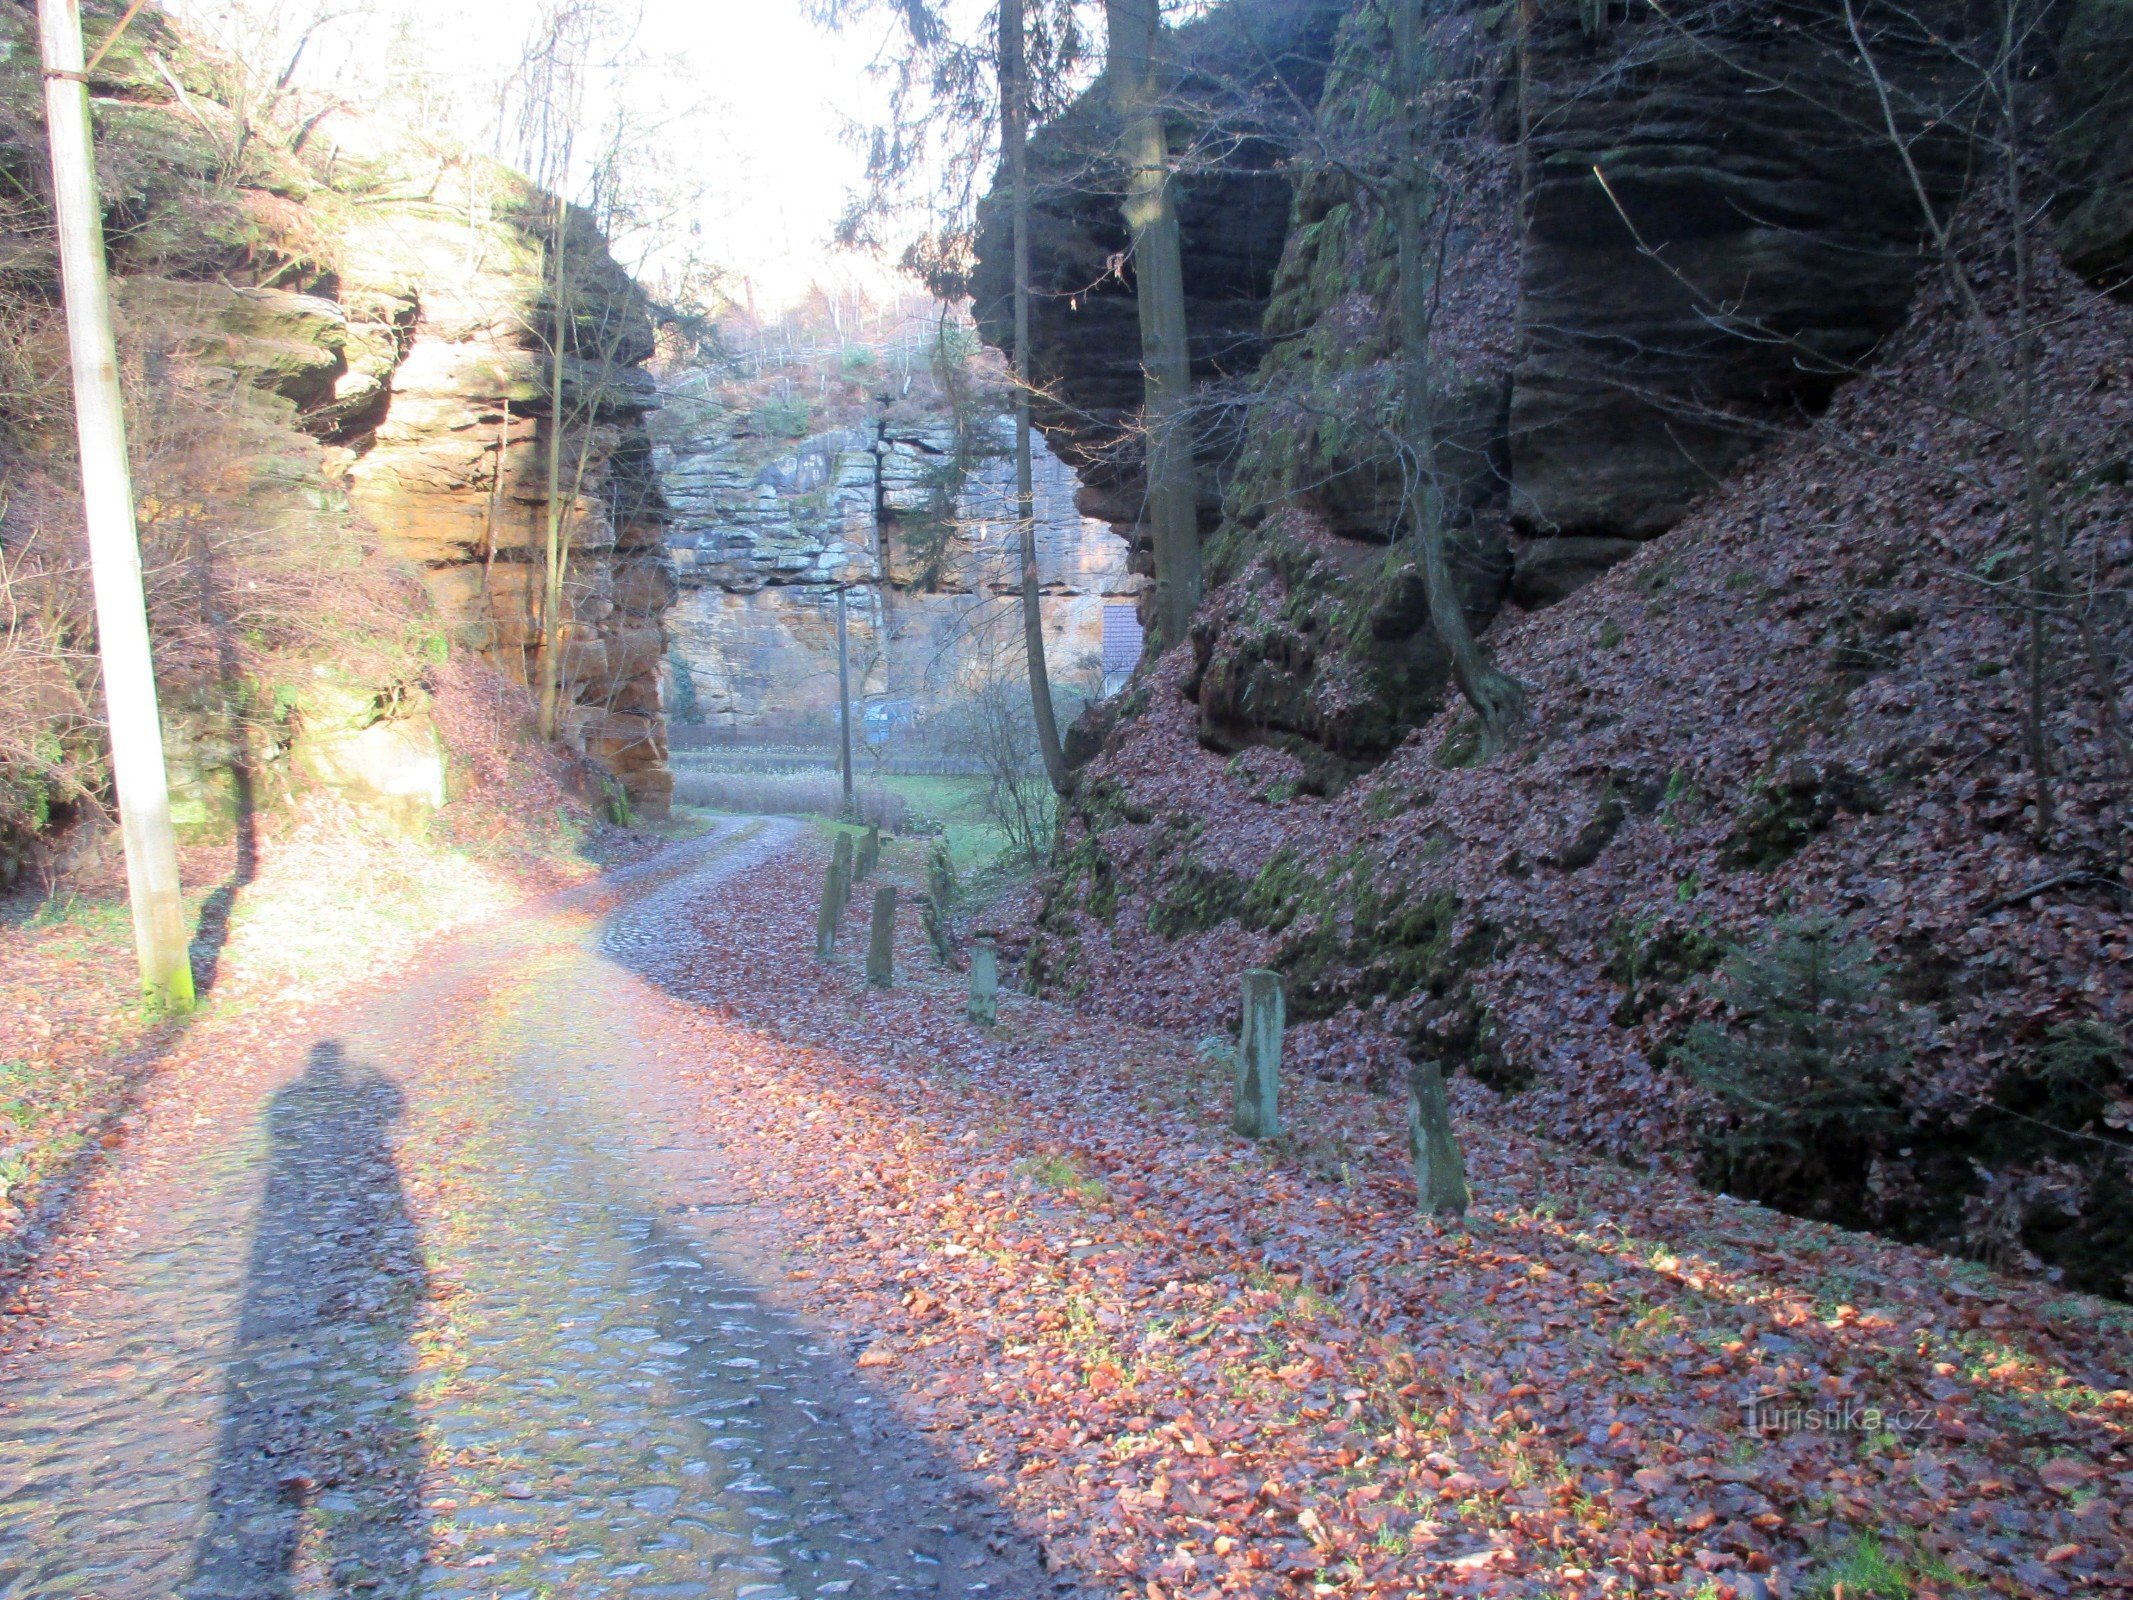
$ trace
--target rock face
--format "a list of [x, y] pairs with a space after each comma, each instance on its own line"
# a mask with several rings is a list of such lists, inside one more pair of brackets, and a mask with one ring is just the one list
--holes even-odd
[[[1111, 172], [1117, 127], [1101, 83], [1033, 142], [1031, 368], [1040, 397], [1034, 412], [1054, 451], [1082, 475], [1084, 509], [1130, 532], [1139, 522], [1143, 493], [1138, 451], [1126, 437], [1142, 403], [1138, 318], [1128, 238], [1111, 181], [1088, 182], [1088, 171]], [[1276, 143], [1253, 135], [1247, 103], [1254, 94], [1305, 107], [1317, 103], [1334, 34], [1350, 0], [1239, 0], [1217, 16], [1179, 31], [1176, 45], [1187, 79], [1180, 98], [1205, 104], [1197, 122], [1222, 124], [1221, 154], [1185, 188], [1179, 203], [1194, 376], [1210, 382], [1249, 377], [1264, 353], [1260, 324], [1287, 233], [1291, 199]], [[975, 313], [986, 341], [1006, 350], [1012, 339], [1011, 219], [997, 192], [981, 208], [973, 286]], [[1236, 419], [1218, 416], [1207, 424], [1213, 460]], [[1216, 474], [1208, 474], [1203, 517], [1211, 526], [1220, 503]], [[1171, 142], [1182, 149], [1195, 131], [1181, 122]]]
[[[1662, 11], [1568, 0], [1439, 8], [1430, 55], [1444, 70], [1442, 258], [1433, 336], [1439, 459], [1468, 615], [1484, 628], [1503, 604], [1553, 605], [1669, 527], [1752, 452], [1810, 419], [1904, 319], [1926, 260], [1921, 200], [1864, 73], [1844, 63], [1843, 11], [1820, 0], [1755, 7], [1710, 0]], [[1442, 702], [1447, 675], [1397, 540], [1409, 471], [1383, 422], [1399, 406], [1393, 234], [1378, 195], [1338, 163], [1300, 159], [1277, 172], [1270, 125], [1219, 172], [1179, 176], [1196, 371], [1218, 423], [1202, 451], [1210, 594], [1182, 686], [1198, 703], [1201, 740], [1218, 751], [1272, 743], [1302, 758], [1313, 782], [1335, 785], [1382, 757]], [[1082, 505], [1131, 531], [1140, 497], [1129, 433], [1140, 381], [1130, 285], [1109, 269], [1125, 243], [1105, 184], [1064, 180], [1102, 146], [1108, 113], [1100, 88], [1036, 137], [1034, 163], [1066, 186], [1044, 189], [1032, 229], [1037, 287], [1031, 360], [1054, 405], [1039, 418], [1086, 485]], [[2061, 239], [2072, 264], [2104, 282], [2133, 272], [2132, 24], [2124, 0], [2083, 0], [2066, 8], [2057, 111]], [[1178, 34], [1186, 81], [1213, 107], [1250, 74], [1212, 68], [1235, 38], [1267, 35], [1261, 75], [1304, 59], [1333, 65], [1290, 74], [1325, 149], [1384, 149], [1386, 31], [1373, 7], [1291, 6], [1280, 24], [1238, 3]], [[1960, 97], [1947, 54], [1903, 33], [1933, 19], [1915, 8], [1876, 24], [1875, 59], [1906, 108]], [[977, 281], [981, 330], [1004, 345], [1006, 229], [997, 194], [982, 213]], [[1944, 207], [1970, 153], [1952, 136], [1904, 127], [1920, 186]], [[1256, 395], [1247, 417], [1225, 400], [1222, 381], [1257, 359]], [[1277, 267], [1267, 273], [1270, 219], [1296, 176]]]
[[[1646, 539], [1674, 525], [1690, 502], [1761, 443], [1814, 411], [1904, 317], [1921, 267], [1922, 210], [1862, 74], [1838, 64], [1837, 20], [1816, 6], [1690, 7], [1687, 21], [1634, 7], [1634, 19], [1591, 29], [1579, 6], [1540, 5], [1522, 60], [1527, 196], [1519, 313], [1523, 337], [1508, 417], [1514, 515], [1536, 533]], [[1937, 201], [1947, 192], [1956, 141], [1923, 139], [1912, 147]], [[1905, 83], [1927, 71], [1892, 48], [1885, 65]]]
[[2133, 290], [2133, 121], [2124, 108], [2133, 101], [2133, 5], [2123, 0], [2075, 0], [2060, 45], [2056, 95], [2059, 110], [2054, 147], [2060, 190], [2057, 209], [2057, 241], [2070, 267], [2123, 297]]
[[[367, 754], [319, 752], [313, 776], [360, 791], [393, 738], [366, 730], [388, 721], [418, 744], [433, 740], [418, 679], [440, 649], [475, 652], [521, 683], [540, 675], [539, 577], [550, 495], [542, 462], [553, 431], [563, 433], [568, 557], [561, 735], [616, 777], [640, 811], [663, 812], [670, 792], [660, 698], [664, 611], [674, 594], [643, 418], [657, 398], [643, 366], [653, 347], [644, 302], [586, 216], [572, 216], [558, 419], [547, 345], [557, 341], [540, 246], [550, 202], [497, 163], [418, 146], [402, 131], [345, 108], [229, 146], [215, 64], [153, 7], [123, 36], [92, 15], [118, 41], [90, 78], [106, 224], [153, 586], [159, 673], [171, 716], [181, 802], [210, 812], [234, 761], [288, 758], [292, 744], [368, 739]], [[23, 202], [0, 223], [20, 309], [34, 319], [55, 301], [32, 20], [20, 7], [0, 16], [0, 171]], [[6, 415], [7, 449], [60, 449], [53, 408], [22, 408], [19, 393]], [[391, 812], [423, 804], [438, 786], [422, 775], [368, 786]], [[338, 689], [378, 701], [347, 730]], [[404, 569], [419, 575], [429, 607], [397, 580]]]
[[[778, 454], [742, 420], [722, 415], [659, 446], [658, 477], [673, 511], [669, 548], [683, 592], [672, 616], [677, 658], [689, 668], [699, 720], [720, 732], [805, 737], [831, 725], [836, 707], [836, 591], [844, 585], [854, 701], [865, 706], [871, 731], [930, 721], [995, 672], [1021, 672], [1011, 436], [998, 423], [959, 443], [954, 429], [874, 422], [791, 442]], [[1034, 462], [1040, 579], [1049, 664], [1063, 688], [1101, 676], [1106, 603], [1131, 604], [1142, 585], [1127, 569], [1126, 542], [1075, 508], [1076, 479], [1040, 442]]]
[[[348, 451], [350, 498], [395, 552], [417, 565], [455, 645], [481, 653], [516, 680], [535, 685], [542, 670], [541, 600], [548, 515], [547, 442], [554, 419], [545, 330], [551, 325], [538, 250], [525, 219], [535, 199], [511, 173], [477, 166], [463, 172], [462, 206], [382, 204], [357, 210], [344, 240], [341, 288], [352, 358], [336, 376], [324, 418]], [[567, 741], [611, 770], [639, 810], [662, 815], [671, 796], [661, 692], [665, 613], [676, 592], [664, 545], [666, 510], [653, 475], [644, 418], [658, 397], [643, 364], [652, 354], [651, 327], [639, 297], [584, 217], [573, 217], [574, 315], [565, 341], [563, 527], [568, 546], [561, 730]]]

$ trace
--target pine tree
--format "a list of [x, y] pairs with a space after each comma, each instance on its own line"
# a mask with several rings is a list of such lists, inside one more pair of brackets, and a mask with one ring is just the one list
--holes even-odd
[[1726, 1124], [1706, 1133], [1706, 1178], [1733, 1191], [1809, 1215], [1843, 1216], [1862, 1194], [1872, 1158], [1897, 1140], [1905, 1125], [1895, 1078], [1911, 1056], [1900, 1013], [1870, 952], [1832, 919], [1781, 921], [1767, 940], [1733, 955], [1721, 970], [1720, 989], [1730, 1020], [1701, 1022], [1691, 1029], [1671, 1057], [1727, 1112]]

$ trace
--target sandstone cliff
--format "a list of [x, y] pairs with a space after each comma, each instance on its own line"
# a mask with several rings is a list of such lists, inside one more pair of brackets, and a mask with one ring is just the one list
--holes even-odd
[[[348, 347], [370, 355], [371, 371], [353, 363], [336, 382], [330, 440], [341, 448], [351, 503], [396, 554], [417, 565], [453, 645], [479, 653], [517, 681], [536, 684], [541, 670], [540, 588], [549, 492], [543, 463], [552, 416], [548, 322], [533, 193], [513, 173], [472, 161], [414, 191], [385, 167], [341, 234], [340, 298], [349, 322]], [[670, 796], [660, 684], [665, 614], [676, 592], [665, 550], [665, 508], [652, 468], [644, 419], [658, 398], [644, 364], [653, 354], [652, 327], [640, 294], [612, 262], [588, 220], [572, 216], [577, 306], [563, 356], [570, 501], [563, 521], [572, 552], [562, 670], [565, 739], [612, 771], [638, 806], [662, 814]]]
[[[1454, 508], [1465, 602], [1475, 620], [1553, 604], [1669, 527], [1751, 453], [1812, 419], [1906, 317], [1926, 256], [1919, 187], [1940, 210], [1978, 154], [1934, 124], [1906, 132], [1917, 179], [1883, 128], [1870, 80], [1840, 62], [1841, 21], [1831, 6], [1704, 4], [1669, 13], [1560, 3], [1446, 8], [1437, 23], [1453, 181], [1442, 223], [1438, 472]], [[1198, 632], [1201, 736], [1216, 749], [1271, 743], [1305, 759], [1312, 784], [1335, 785], [1382, 756], [1440, 703], [1446, 679], [1412, 566], [1393, 555], [1404, 472], [1379, 416], [1393, 391], [1392, 235], [1382, 210], [1348, 174], [1303, 152], [1381, 137], [1383, 101], [1372, 94], [1391, 47], [1374, 7], [1342, 4], [1281, 9], [1234, 5], [1181, 32], [1176, 146], [1224, 153], [1205, 173], [1185, 159], [1180, 202], [1203, 425], [1203, 509], [1212, 589], [1259, 561], [1307, 590], [1317, 636], [1245, 610], [1216, 611]], [[1134, 533], [1141, 495], [1131, 422], [1140, 398], [1134, 299], [1114, 191], [1102, 180], [1109, 114], [1101, 85], [1036, 140], [1034, 372], [1046, 398], [1037, 418], [1085, 482], [1084, 506]], [[2054, 12], [2065, 59], [2052, 114], [2059, 240], [2090, 281], [2122, 286], [2133, 264], [2123, 95], [2133, 27], [2109, 0]], [[1006, 222], [996, 194], [983, 211], [975, 289], [986, 337], [1007, 340]], [[1946, 58], [1895, 32], [1878, 55], [1904, 105], [1945, 97]], [[1299, 109], [1315, 109], [1318, 131], [1300, 135]]]
[[[539, 198], [517, 175], [342, 109], [293, 130], [248, 125], [216, 97], [227, 70], [150, 9], [98, 68], [91, 86], [150, 595], [180, 820], [213, 827], [301, 782], [319, 782], [412, 823], [443, 804], [457, 778], [429, 693], [454, 657], [484, 663], [521, 684], [538, 672], [537, 559], [547, 497], [537, 458], [550, 418]], [[67, 463], [71, 445], [48, 220], [33, 20], [24, 7], [0, 12], [0, 161], [18, 198], [6, 214], [0, 343], [12, 380], [0, 405], [15, 498], [0, 529], [16, 585], [0, 700], [0, 835], [20, 841], [91, 802], [101, 781], [94, 680], [77, 655], [86, 603]], [[658, 672], [672, 587], [644, 429], [652, 332], [643, 302], [583, 217], [574, 217], [578, 315], [564, 349], [568, 455], [586, 462], [572, 507], [564, 737], [645, 811], [662, 811], [669, 792]], [[92, 34], [117, 21], [114, 7], [90, 7]]]
[[[796, 438], [782, 436], [730, 395], [707, 406], [676, 405], [661, 424], [656, 470], [674, 514], [669, 542], [682, 593], [671, 620], [677, 664], [689, 671], [698, 722], [723, 735], [809, 737], [833, 725], [836, 702], [836, 592], [844, 587], [854, 700], [880, 731], [927, 726], [992, 675], [1019, 673], [1020, 621], [1011, 440], [1003, 420], [982, 407], [960, 427], [937, 406], [885, 405], [868, 394], [848, 425]], [[1075, 476], [1039, 442], [1034, 464], [1040, 588], [1049, 659], [1062, 686], [1092, 692], [1101, 674], [1106, 604], [1132, 606], [1143, 582], [1127, 570], [1127, 544], [1106, 525], [1077, 510]]]
[[[1395, 397], [1392, 234], [1376, 201], [1333, 164], [1297, 161], [1281, 262], [1267, 283], [1250, 408], [1211, 406], [1232, 443], [1210, 453], [1209, 594], [1191, 638], [1079, 729], [1080, 791], [1026, 951], [1034, 982], [1173, 1026], [1223, 1026], [1242, 968], [1272, 964], [1289, 977], [1296, 1060], [1390, 1086], [1420, 1058], [1464, 1074], [1459, 1094], [1512, 1094], [1535, 1124], [1633, 1162], [1665, 1162], [1796, 1211], [1921, 1238], [2115, 1294], [2133, 1292], [2128, 842], [2117, 712], [2127, 695], [2125, 444], [2133, 355], [2126, 172], [2133, 34], [2122, 6], [2094, 1], [2048, 11], [2055, 49], [2033, 38], [2019, 173], [2050, 197], [2021, 253], [1988, 195], [1951, 207], [1968, 151], [1933, 127], [1912, 145], [1924, 196], [1959, 222], [1967, 301], [1935, 266], [1919, 194], [1828, 44], [1836, 7], [1712, 5], [1658, 12], [1565, 3], [1449, 9], [1436, 40], [1449, 95], [1435, 406], [1460, 579], [1489, 649], [1525, 683], [1533, 711], [1514, 750], [1480, 766], [1398, 535], [1403, 466], [1378, 420]], [[1761, 1038], [1750, 993], [1804, 951], [1832, 949], [1866, 976], [1828, 1027], [1839, 1062], [1879, 1050], [1874, 1069], [1792, 1066], [1836, 1111], [1783, 1124], [1713, 1077], [1714, 1040]], [[2035, 559], [2018, 426], [1983, 402], [1996, 352], [2028, 348], [2050, 521], [2081, 572], [2039, 598], [2054, 652], [2033, 668], [2016, 573]], [[1388, 50], [1372, 6], [1344, 17], [1319, 125], [1366, 135], [1385, 110], [1367, 91]], [[1902, 102], [1932, 104], [1946, 60], [1884, 52]], [[2047, 824], [2030, 752], [2043, 746], [2051, 782]], [[1069, 446], [1096, 461], [1108, 446], [1080, 431]]]

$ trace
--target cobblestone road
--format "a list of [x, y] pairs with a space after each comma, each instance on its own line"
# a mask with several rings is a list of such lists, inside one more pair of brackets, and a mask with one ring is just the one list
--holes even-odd
[[1029, 1547], [852, 1370], [848, 1348], [779, 1308], [769, 1225], [723, 1186], [719, 1151], [691, 1148], [661, 1054], [660, 1009], [680, 1004], [653, 982], [686, 905], [791, 840], [790, 823], [736, 824], [623, 876], [618, 903], [560, 902], [432, 953], [416, 974], [290, 1046], [285, 1060], [244, 1064], [227, 1104], [151, 1106], [151, 1127], [198, 1121], [182, 1151], [123, 1188], [88, 1255], [88, 1280], [0, 1368], [0, 1596], [693, 1596], [753, 1600], [901, 1593], [1006, 1596], [1050, 1591]]

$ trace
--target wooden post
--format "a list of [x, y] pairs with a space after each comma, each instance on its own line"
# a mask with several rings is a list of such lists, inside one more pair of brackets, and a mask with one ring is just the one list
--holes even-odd
[[1278, 1113], [1278, 1079], [1285, 1024], [1285, 997], [1280, 974], [1257, 968], [1243, 974], [1242, 1011], [1236, 1070], [1233, 1127], [1237, 1133], [1256, 1139], [1272, 1138], [1281, 1132]]
[[975, 941], [972, 949], [969, 998], [967, 1012], [971, 1021], [983, 1027], [993, 1027], [997, 1022], [998, 967], [996, 942], [991, 935], [981, 935]]
[[880, 854], [880, 835], [878, 826], [870, 826], [859, 843], [856, 871], [857, 878], [864, 879], [870, 876], [879, 864]]
[[835, 938], [843, 906], [849, 892], [843, 878], [849, 856], [849, 850], [835, 853], [827, 871], [818, 917], [816, 949], [818, 960], [827, 961], [834, 955]]
[[921, 907], [925, 930], [937, 961], [944, 966], [953, 966], [955, 954], [952, 923], [956, 886], [952, 863], [944, 844], [936, 843], [929, 853], [927, 864], [927, 890]]
[[94, 157], [78, 0], [39, 0], [44, 93], [100, 658], [140, 977], [149, 1002], [180, 1012], [192, 1008], [194, 997], [141, 568]]
[[1409, 1142], [1416, 1173], [1418, 1207], [1425, 1215], [1459, 1217], [1467, 1211], [1470, 1200], [1464, 1174], [1463, 1157], [1451, 1123], [1442, 1072], [1436, 1060], [1414, 1061], [1409, 1072]]
[[854, 848], [852, 835], [839, 831], [833, 850], [832, 869], [836, 876], [837, 894], [835, 917], [841, 921], [849, 905], [854, 881]]
[[884, 988], [893, 987], [893, 944], [896, 914], [897, 890], [893, 885], [884, 885], [876, 889], [873, 912], [870, 947], [866, 967], [867, 982], [871, 985]]

